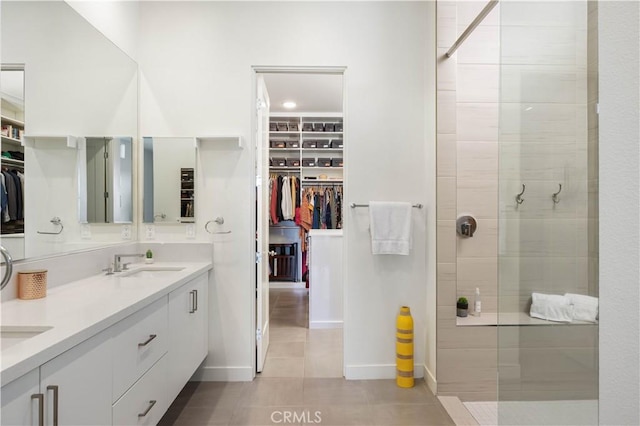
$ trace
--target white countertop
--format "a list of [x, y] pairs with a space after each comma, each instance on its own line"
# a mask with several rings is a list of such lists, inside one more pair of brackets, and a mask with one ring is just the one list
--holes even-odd
[[2, 326], [48, 326], [54, 328], [0, 351], [0, 378], [3, 386], [128, 316], [171, 292], [197, 276], [210, 270], [213, 265], [209, 262], [158, 262], [151, 265], [140, 263], [131, 266], [130, 270], [148, 267], [184, 267], [183, 271], [173, 271], [154, 278], [135, 277], [126, 277], [119, 273], [108, 276], [103, 274], [97, 275], [49, 289], [45, 298], [33, 300], [24, 300], [16, 299], [0, 304]]
[[550, 321], [532, 317], [524, 312], [508, 312], [500, 313], [498, 325], [498, 314], [494, 312], [492, 313], [483, 313], [479, 316], [474, 316], [470, 314], [466, 317], [456, 317], [456, 326], [516, 326], [539, 325], [595, 325], [596, 323], [582, 321], [562, 322]]

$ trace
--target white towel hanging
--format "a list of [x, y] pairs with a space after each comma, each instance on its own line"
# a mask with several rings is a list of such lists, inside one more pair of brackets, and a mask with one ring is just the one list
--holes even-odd
[[411, 247], [411, 222], [412, 204], [407, 202], [377, 202], [371, 201], [369, 204], [371, 240], [373, 254], [386, 254], [409, 255]]

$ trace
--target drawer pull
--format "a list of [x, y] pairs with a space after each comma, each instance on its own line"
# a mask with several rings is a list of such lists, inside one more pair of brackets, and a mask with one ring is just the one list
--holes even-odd
[[195, 306], [194, 310], [197, 311], [198, 309], [198, 292], [197, 290], [193, 290], [195, 297]]
[[153, 340], [158, 336], [155, 334], [151, 334], [148, 339], [144, 342], [142, 343], [138, 343], [138, 347], [143, 347], [150, 343]]
[[38, 425], [40, 426], [44, 426], [44, 395], [41, 393], [37, 393], [39, 394], [35, 394], [31, 395], [31, 399], [38, 399]]
[[147, 415], [156, 403], [158, 401], [154, 400], [149, 401], [150, 405], [148, 407], [144, 412], [145, 413], [139, 413], [138, 416], [139, 418], [144, 417]]
[[58, 412], [59, 408], [58, 397], [58, 390], [60, 388], [56, 385], [50, 385], [48, 386], [47, 387], [47, 391], [52, 390], [53, 390], [53, 426], [58, 426]]
[[189, 313], [195, 313], [196, 309], [196, 297], [195, 290], [193, 290], [189, 292], [190, 298], [190, 308]]

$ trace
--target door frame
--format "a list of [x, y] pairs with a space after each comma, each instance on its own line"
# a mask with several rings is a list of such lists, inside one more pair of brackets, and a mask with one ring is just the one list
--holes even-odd
[[[257, 95], [257, 80], [258, 74], [271, 74], [275, 73], [286, 74], [338, 74], [343, 76], [343, 87], [342, 91], [343, 105], [343, 120], [347, 123], [347, 66], [268, 66], [252, 65], [251, 70], [251, 96], [250, 100], [251, 122], [251, 142], [249, 146], [251, 153], [251, 172], [252, 176], [251, 183], [252, 205], [256, 205], [257, 201], [256, 190], [256, 179], [255, 175], [256, 165], [257, 121], [255, 112]], [[250, 284], [251, 326], [250, 335], [253, 343], [251, 347], [251, 354], [253, 373], [253, 379], [256, 375], [257, 361], [256, 347], [257, 323], [256, 313], [257, 309], [256, 302], [257, 275], [253, 272]], [[346, 314], [347, 300], [346, 284], [347, 264], [346, 236], [343, 234], [343, 377], [345, 376], [346, 366], [344, 354], [347, 337], [346, 328], [347, 318]], [[249, 243], [252, 266], [255, 269], [255, 244], [258, 225], [256, 215], [252, 215], [252, 230]], [[348, 179], [345, 166], [343, 170], [343, 198], [348, 200], [348, 192], [346, 183]], [[348, 215], [343, 213], [342, 217], [344, 230], [347, 226]], [[348, 126], [344, 124], [343, 131], [344, 138], [348, 140]], [[348, 150], [343, 150], [344, 163], [348, 165]]]

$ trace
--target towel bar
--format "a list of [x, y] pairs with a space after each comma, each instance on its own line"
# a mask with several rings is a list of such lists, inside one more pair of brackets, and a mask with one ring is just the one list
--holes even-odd
[[[369, 207], [369, 204], [364, 204], [351, 203], [348, 205], [352, 208], [361, 207]], [[413, 204], [412, 207], [415, 208], [421, 209], [423, 208], [423, 204], [419, 203], [415, 204]]]

